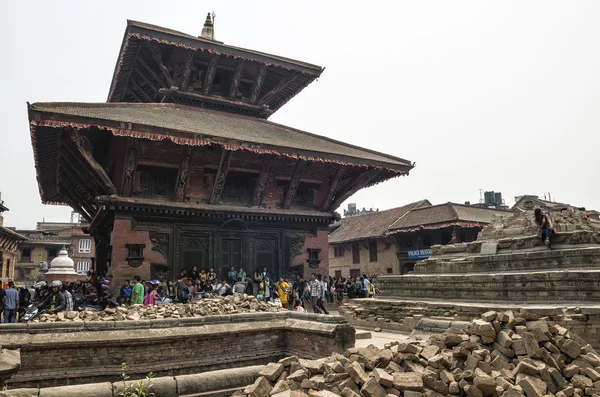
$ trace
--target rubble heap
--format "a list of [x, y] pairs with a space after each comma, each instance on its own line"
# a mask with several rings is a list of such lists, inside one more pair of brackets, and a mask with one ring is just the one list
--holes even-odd
[[87, 311], [75, 311], [61, 312], [54, 314], [44, 314], [33, 322], [81, 321], [124, 321], [149, 320], [167, 318], [199, 317], [213, 315], [220, 315], [240, 313], [265, 312], [274, 312], [282, 310], [279, 305], [269, 302], [260, 301], [255, 296], [243, 294], [236, 294], [224, 297], [216, 296], [188, 304], [172, 304], [153, 306], [132, 305], [106, 309], [98, 312]]
[[465, 331], [455, 332], [448, 331], [425, 340], [416, 340], [387, 344], [383, 350], [373, 346], [348, 349], [344, 355], [334, 353], [331, 357], [317, 360], [306, 360], [290, 357], [269, 364], [262, 370], [258, 379], [242, 391], [238, 391], [233, 395], [255, 397], [313, 396], [376, 397], [396, 396], [415, 397], [467, 396], [472, 397], [571, 397], [600, 396], [600, 356], [579, 336], [558, 325], [553, 325], [533, 314], [491, 311], [471, 322]]

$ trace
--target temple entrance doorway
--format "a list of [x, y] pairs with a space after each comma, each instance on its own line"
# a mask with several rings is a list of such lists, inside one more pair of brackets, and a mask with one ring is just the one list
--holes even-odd
[[236, 271], [242, 266], [242, 238], [222, 238], [220, 246], [220, 259], [221, 268], [220, 277], [223, 278], [227, 277], [227, 274], [230, 270], [231, 266], [234, 266]]

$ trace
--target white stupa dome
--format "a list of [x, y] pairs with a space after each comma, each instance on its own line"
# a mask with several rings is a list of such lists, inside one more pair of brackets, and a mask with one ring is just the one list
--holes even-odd
[[57, 257], [52, 260], [51, 263], [50, 269], [46, 274], [76, 274], [74, 267], [74, 261], [69, 257], [65, 246], [63, 246], [59, 253]]

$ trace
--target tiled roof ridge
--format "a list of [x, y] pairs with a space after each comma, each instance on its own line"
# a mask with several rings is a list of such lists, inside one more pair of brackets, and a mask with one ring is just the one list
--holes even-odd
[[458, 221], [460, 218], [460, 217], [453, 204], [454, 203], [448, 202], [446, 204], [450, 209], [450, 210], [454, 215], [454, 220]]
[[142, 29], [151, 30], [160, 33], [168, 34], [181, 37], [187, 39], [214, 45], [219, 45], [234, 50], [238, 50], [258, 55], [269, 57], [283, 61], [318, 70], [319, 74], [323, 72], [324, 68], [315, 64], [302, 61], [287, 57], [241, 47], [233, 46], [217, 40], [211, 40], [198, 36], [191, 35], [187, 33], [153, 24], [132, 20], [127, 20], [127, 28], [132, 27], [137, 27]]
[[422, 199], [411, 203], [381, 211], [356, 215], [346, 217], [341, 220], [342, 223], [333, 231], [329, 235], [331, 241], [331, 237], [337, 234], [341, 234], [345, 232], [345, 227], [349, 227], [347, 224], [353, 220], [369, 218], [370, 217], [375, 218], [390, 212], [405, 209], [403, 214], [394, 218], [394, 220], [388, 225], [384, 226], [386, 230], [382, 233], [376, 236], [372, 235], [368, 236], [363, 235], [359, 237], [355, 237], [343, 240], [332, 242], [335, 244], [339, 244], [369, 238], [384, 237], [388, 235], [390, 227], [396, 222], [416, 207], [430, 202], [428, 199]]
[[405, 205], [407, 206], [411, 206], [411, 208], [396, 219], [391, 223], [388, 226], [388, 230], [386, 234], [389, 234], [390, 230], [390, 229], [393, 225], [412, 211], [422, 208], [427, 208], [430, 206], [426, 207], [421, 206], [427, 202], [431, 204], [428, 199], [420, 199], [422, 200]]
[[20, 234], [15, 231], [3, 226], [0, 226], [0, 232], [3, 232], [7, 234], [16, 239], [27, 240], [27, 237]]
[[415, 202], [414, 202], [400, 206], [378, 211], [363, 213], [358, 214], [345, 217], [343, 219], [353, 218], [365, 216], [374, 216], [396, 210], [405, 207], [418, 204], [423, 201], [426, 201], [424, 200], [420, 200]]

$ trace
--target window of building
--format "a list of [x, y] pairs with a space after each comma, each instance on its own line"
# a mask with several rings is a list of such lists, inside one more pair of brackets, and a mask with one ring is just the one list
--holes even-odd
[[360, 275], [360, 269], [350, 269], [350, 277], [360, 277], [361, 273]]
[[370, 240], [369, 243], [369, 261], [372, 262], [377, 262], [378, 258], [377, 257], [377, 240]]
[[48, 259], [50, 260], [56, 257], [57, 255], [57, 249], [48, 249]]
[[81, 239], [79, 242], [79, 253], [90, 253], [91, 251], [91, 239]]
[[386, 268], [387, 275], [388, 274], [394, 273], [393, 272], [393, 268]]
[[415, 263], [406, 263], [402, 265], [401, 270], [401, 275], [404, 275], [410, 272], [414, 271], [414, 269]]
[[335, 278], [337, 278], [338, 279], [342, 277], [342, 271], [340, 270], [336, 270], [335, 273]]
[[322, 250], [318, 248], [307, 248], [308, 252], [308, 261], [309, 267], [313, 268], [317, 268], [321, 261], [319, 258], [319, 252]]
[[23, 248], [22, 251], [22, 258], [27, 258], [31, 257], [31, 249], [29, 248]]
[[211, 94], [215, 95], [224, 96], [228, 96], [229, 92], [233, 78], [234, 72], [231, 70], [224, 69], [218, 67], [215, 73], [211, 90]]
[[142, 265], [144, 260], [144, 256], [143, 251], [146, 245], [144, 244], [125, 244], [129, 251], [127, 259], [129, 265], [133, 267], [138, 267]]
[[468, 242], [466, 234], [463, 230], [462, 232], [460, 232], [459, 236], [460, 242]]
[[334, 257], [343, 257], [344, 255], [344, 247], [340, 245], [341, 246], [334, 246]]
[[300, 208], [312, 209], [316, 208], [314, 204], [314, 193], [319, 189], [320, 185], [310, 183], [300, 182], [294, 196], [292, 204], [293, 207]]
[[232, 171], [234, 172], [228, 172], [221, 197], [223, 202], [232, 203], [250, 203], [252, 199], [253, 193], [256, 183], [256, 174]]
[[85, 275], [89, 270], [90, 261], [78, 261], [77, 264], [77, 273]]
[[358, 242], [353, 242], [352, 245], [352, 252], [353, 264], [359, 264], [360, 262], [360, 247]]
[[177, 176], [177, 169], [140, 165], [138, 168], [138, 183], [135, 190], [135, 195], [152, 196], [172, 197], [174, 193], [175, 183]]

